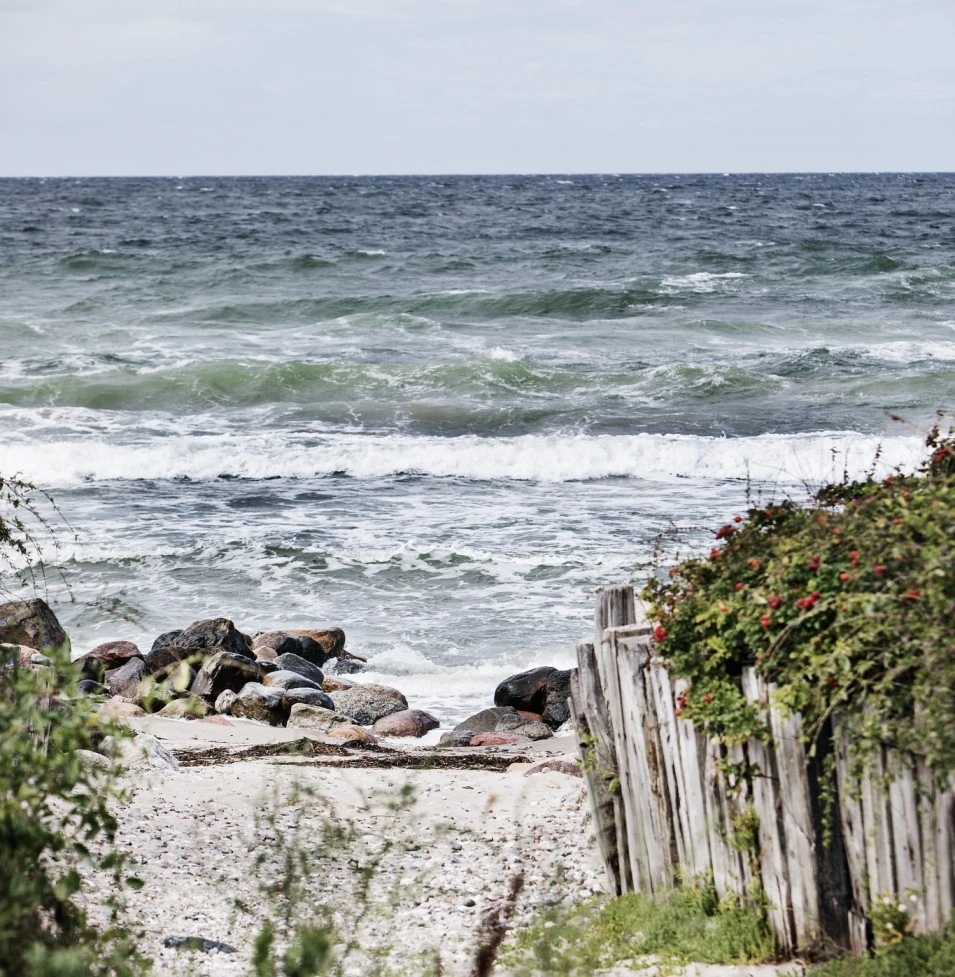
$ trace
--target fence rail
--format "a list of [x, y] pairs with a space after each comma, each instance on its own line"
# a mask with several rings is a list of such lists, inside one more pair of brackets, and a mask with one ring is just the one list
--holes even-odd
[[920, 757], [883, 747], [860, 784], [850, 779], [849, 730], [831, 723], [815, 739], [815, 750], [807, 750], [799, 717], [786, 714], [772, 705], [773, 687], [748, 667], [741, 676], [742, 693], [757, 707], [773, 733], [769, 744], [752, 739], [732, 748], [719, 743], [677, 715], [677, 703], [686, 683], [672, 679], [663, 663], [653, 657], [651, 630], [636, 614], [632, 587], [618, 586], [598, 592], [594, 641], [578, 645], [578, 671], [572, 682], [572, 707], [581, 735], [581, 752], [599, 847], [613, 891], [653, 894], [673, 888], [685, 879], [711, 877], [719, 897], [730, 891], [748, 900], [760, 887], [768, 904], [768, 919], [782, 950], [792, 953], [825, 939], [860, 953], [871, 941], [870, 913], [875, 900], [887, 895], [906, 902], [916, 932], [940, 931], [955, 908], [955, 777], [940, 789]]

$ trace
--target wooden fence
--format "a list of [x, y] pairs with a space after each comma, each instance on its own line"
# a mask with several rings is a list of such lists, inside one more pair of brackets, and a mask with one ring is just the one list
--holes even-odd
[[[613, 891], [652, 894], [670, 889], [684, 880], [711, 878], [719, 896], [732, 892], [749, 899], [760, 884], [769, 906], [768, 919], [782, 949], [792, 954], [825, 939], [860, 953], [871, 941], [870, 909], [876, 899], [888, 896], [905, 904], [917, 932], [939, 931], [950, 919], [955, 901], [955, 777], [939, 790], [921, 758], [884, 747], [860, 785], [849, 784], [848, 733], [831, 725], [817, 738], [815, 751], [807, 751], [798, 717], [786, 715], [771, 705], [772, 688], [750, 668], [742, 671], [742, 691], [768, 722], [773, 742], [724, 747], [675, 714], [685, 683], [672, 679], [663, 663], [652, 657], [651, 628], [637, 616], [632, 588], [620, 585], [598, 592], [594, 641], [578, 645], [578, 670], [572, 681], [572, 708], [581, 736], [581, 750], [598, 843]], [[738, 778], [733, 770], [756, 767], [756, 776]], [[826, 818], [826, 795], [834, 796], [834, 816]], [[827, 754], [835, 762], [835, 783], [825, 762]]]

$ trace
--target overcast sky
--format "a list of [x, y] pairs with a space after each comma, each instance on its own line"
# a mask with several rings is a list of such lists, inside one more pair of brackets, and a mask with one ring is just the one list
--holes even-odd
[[955, 170], [955, 0], [456, 0], [0, 0], [0, 175], [25, 175], [811, 171], [815, 170]]

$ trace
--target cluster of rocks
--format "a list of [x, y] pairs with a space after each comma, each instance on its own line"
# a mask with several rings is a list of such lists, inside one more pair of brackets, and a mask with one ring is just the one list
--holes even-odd
[[[99, 709], [104, 716], [117, 719], [152, 713], [174, 718], [199, 718], [216, 714], [317, 731], [326, 738], [343, 744], [376, 745], [378, 736], [419, 738], [439, 726], [439, 720], [425, 711], [410, 708], [406, 697], [397, 689], [370, 683], [356, 683], [344, 676], [361, 670], [365, 660], [345, 650], [345, 633], [341, 628], [276, 630], [252, 636], [239, 631], [230, 619], [218, 618], [194, 622], [185, 628], [160, 634], [145, 654], [131, 641], [119, 640], [102, 643], [72, 662], [79, 671], [79, 691], [106, 699]], [[543, 666], [509, 677], [496, 688], [493, 708], [482, 710], [441, 737], [442, 746], [512, 746], [548, 738], [567, 721], [570, 672]], [[42, 668], [51, 664], [41, 651], [55, 647], [69, 649], [69, 639], [51, 610], [41, 599], [0, 605], [0, 644], [9, 660], [25, 667]]]

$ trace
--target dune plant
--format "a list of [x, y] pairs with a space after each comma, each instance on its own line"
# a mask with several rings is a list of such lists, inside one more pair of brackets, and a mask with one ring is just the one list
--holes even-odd
[[748, 665], [777, 686], [776, 702], [803, 715], [810, 735], [834, 714], [852, 723], [855, 755], [861, 762], [880, 741], [920, 753], [941, 777], [955, 769], [955, 438], [935, 427], [927, 437], [928, 457], [918, 473], [849, 481], [822, 487], [806, 505], [789, 500], [751, 507], [717, 530], [709, 555], [684, 561], [650, 580], [642, 593], [655, 626], [656, 645], [672, 673], [690, 680], [690, 688], [678, 704], [681, 714], [729, 744], [768, 734], [741, 693], [738, 676]]

